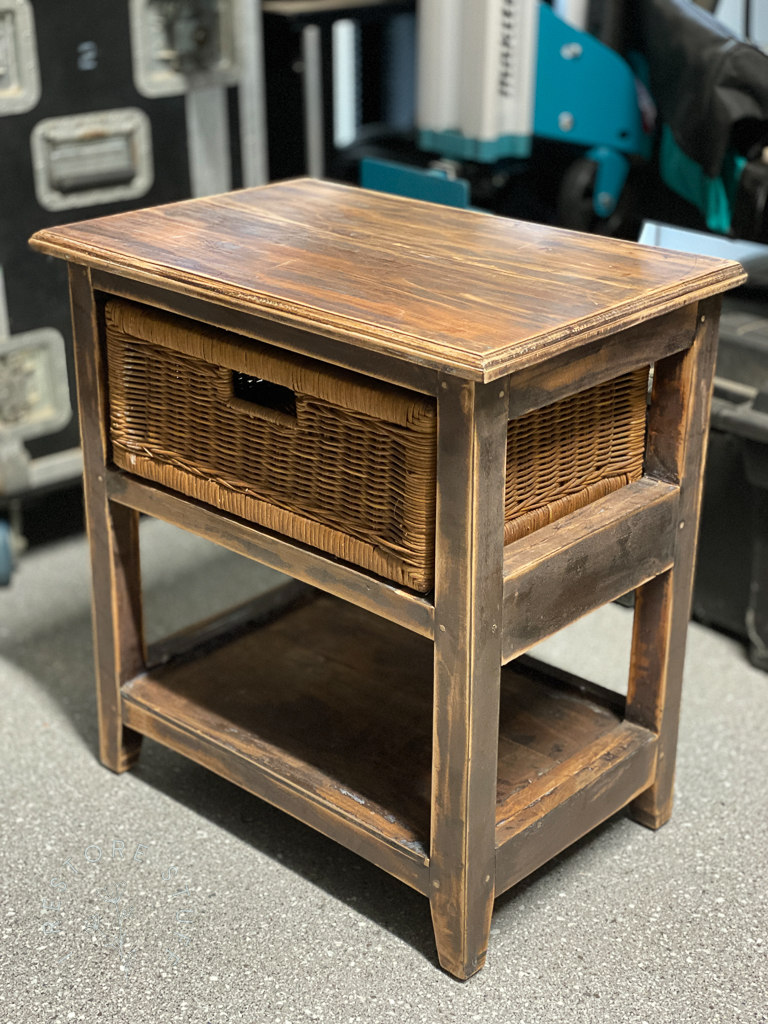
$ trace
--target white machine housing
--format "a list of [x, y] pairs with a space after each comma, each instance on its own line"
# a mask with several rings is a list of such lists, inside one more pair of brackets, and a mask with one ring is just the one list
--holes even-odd
[[489, 158], [479, 154], [527, 156], [532, 136], [537, 58], [539, 0], [418, 0], [418, 128], [426, 134], [421, 143], [429, 142], [429, 134], [448, 133], [456, 138], [456, 147], [469, 157]]

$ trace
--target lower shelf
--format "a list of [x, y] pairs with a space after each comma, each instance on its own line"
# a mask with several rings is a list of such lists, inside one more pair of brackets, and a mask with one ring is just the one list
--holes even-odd
[[[289, 607], [282, 616], [193, 657], [180, 658], [130, 681], [123, 689], [124, 721], [128, 726], [180, 752], [292, 814], [364, 856], [421, 891], [427, 893], [431, 779], [433, 642], [340, 600], [325, 596]], [[501, 872], [497, 892], [506, 888], [505, 879], [539, 866], [523, 842], [528, 829], [571, 808], [549, 845], [562, 849], [645, 788], [652, 777], [655, 736], [622, 720], [623, 697], [523, 659], [502, 669], [497, 798], [497, 835]], [[511, 869], [505, 851], [516, 851]]]

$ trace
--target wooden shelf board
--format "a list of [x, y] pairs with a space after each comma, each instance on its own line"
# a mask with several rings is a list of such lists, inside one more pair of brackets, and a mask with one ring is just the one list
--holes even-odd
[[663, 481], [645, 477], [624, 487], [507, 546], [504, 555], [504, 610], [503, 661], [509, 661], [585, 614], [639, 586], [671, 567], [678, 524], [679, 487]]
[[148, 483], [121, 471], [113, 469], [107, 471], [107, 489], [110, 500], [180, 527], [313, 586], [341, 597], [429, 638], [434, 635], [434, 605], [424, 597], [323, 553], [193, 499], [181, 495], [154, 483]]
[[317, 590], [295, 580], [290, 579], [244, 602], [182, 629], [147, 646], [146, 665], [153, 669], [173, 661], [178, 664], [183, 659], [198, 657], [230, 642], [238, 635], [262, 626], [284, 614], [293, 607], [305, 604], [317, 597]]
[[496, 894], [501, 893], [532, 872], [622, 808], [652, 784], [656, 773], [657, 737], [646, 729], [628, 722], [622, 722], [521, 791], [512, 795], [499, 810], [497, 818]]
[[[422, 892], [427, 893], [431, 778], [433, 644], [416, 634], [336, 598], [320, 594], [313, 600], [284, 601], [284, 613], [243, 634], [241, 620], [233, 640], [205, 651], [195, 661], [183, 656], [132, 680], [122, 690], [124, 724], [180, 752], [278, 806], [361, 854]], [[622, 728], [622, 697], [529, 660], [502, 669], [497, 798], [499, 839], [514, 834], [517, 814], [523, 828], [536, 818], [538, 805], [544, 814], [556, 809], [558, 792], [565, 801], [574, 795], [566, 784], [572, 765], [588, 772], [591, 759], [601, 764]], [[545, 801], [529, 794], [556, 792]]]
[[184, 659], [148, 671], [122, 688], [124, 716], [127, 725], [173, 748], [280, 807], [395, 874], [426, 893], [431, 743], [431, 642], [347, 603], [324, 595], [312, 602], [288, 609], [284, 615], [193, 660]]

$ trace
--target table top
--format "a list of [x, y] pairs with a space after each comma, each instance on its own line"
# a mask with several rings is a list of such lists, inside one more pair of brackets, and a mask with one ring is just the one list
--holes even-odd
[[676, 252], [383, 194], [314, 179], [299, 179], [46, 229], [35, 234], [30, 242], [37, 251], [311, 330], [367, 349], [479, 381], [489, 380], [742, 283], [746, 276], [737, 262]]

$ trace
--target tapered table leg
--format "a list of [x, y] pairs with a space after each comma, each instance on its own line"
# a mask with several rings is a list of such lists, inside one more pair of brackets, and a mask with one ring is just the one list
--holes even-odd
[[69, 269], [80, 414], [81, 441], [83, 449], [86, 516], [92, 564], [93, 611], [100, 747], [101, 761], [114, 771], [121, 772], [131, 767], [139, 755], [141, 735], [122, 725], [120, 689], [123, 683], [141, 672], [145, 665], [145, 648], [143, 635], [139, 557], [138, 512], [110, 502], [107, 497], [105, 477], [108, 450], [105, 377], [106, 371], [89, 269], [73, 265]]
[[463, 980], [483, 967], [488, 943], [495, 884], [495, 818], [502, 622], [502, 577], [506, 435], [508, 412], [508, 389], [504, 382], [480, 385], [443, 376], [438, 394], [438, 474], [436, 546], [434, 712], [430, 885], [431, 907], [440, 964]]
[[668, 820], [672, 811], [674, 774], [687, 629], [690, 616], [698, 524], [709, 423], [713, 372], [721, 300], [719, 296], [699, 302], [695, 343], [690, 349], [656, 363], [653, 396], [649, 417], [645, 473], [680, 484], [680, 499], [673, 567], [637, 590], [626, 718], [659, 734], [656, 782], [630, 805], [633, 816], [648, 827], [658, 828]]

